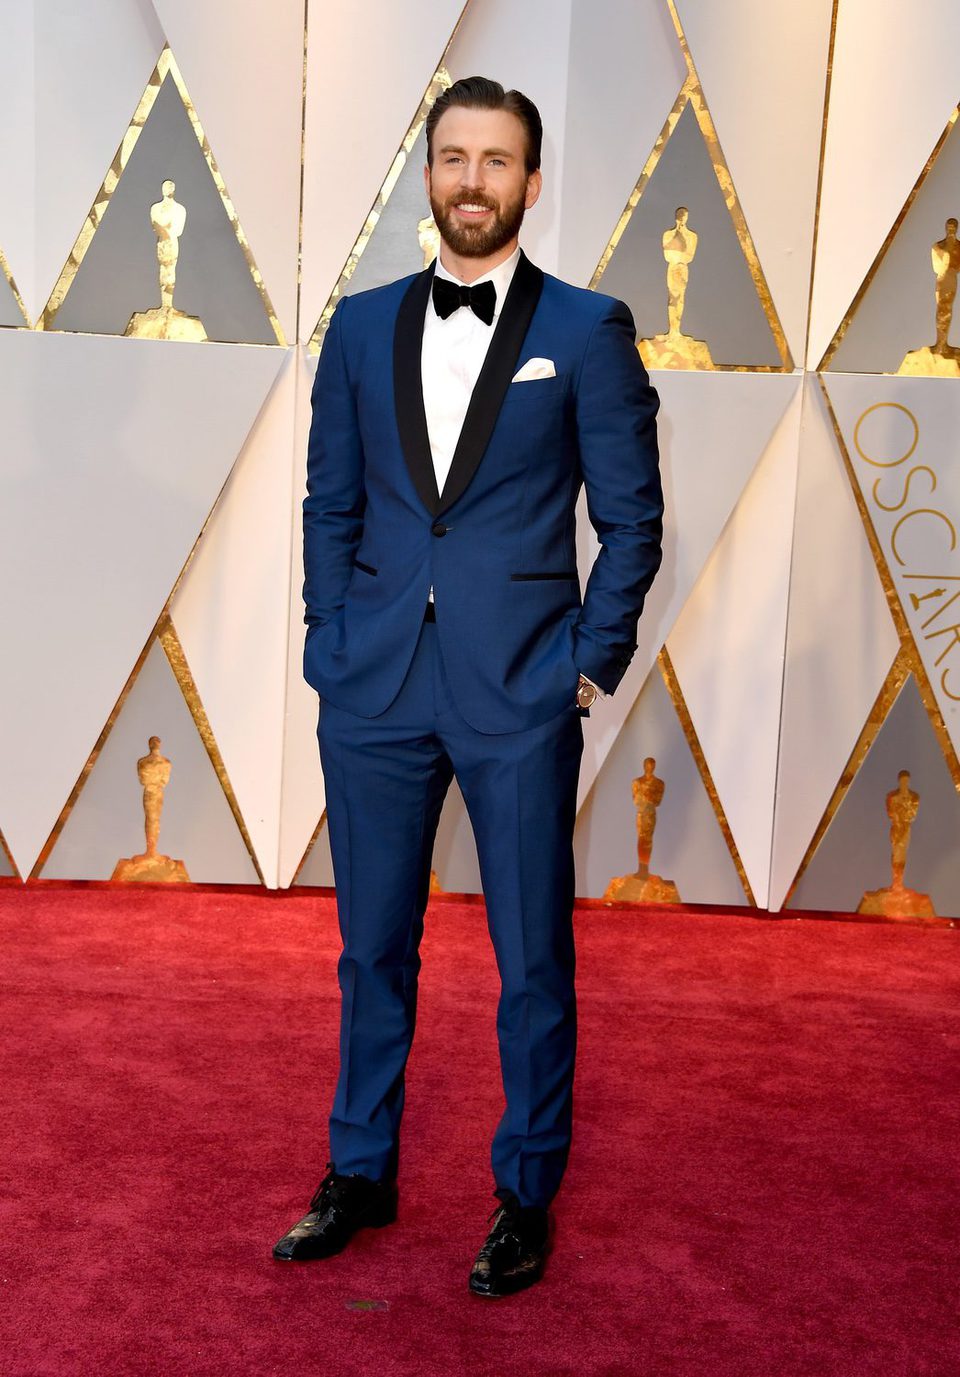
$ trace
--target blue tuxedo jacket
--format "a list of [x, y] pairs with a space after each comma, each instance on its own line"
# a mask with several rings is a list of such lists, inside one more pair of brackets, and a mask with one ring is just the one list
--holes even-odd
[[[440, 648], [452, 695], [463, 718], [480, 733], [497, 734], [538, 726], [572, 703], [580, 671], [609, 693], [615, 690], [635, 651], [637, 620], [661, 559], [662, 509], [655, 418], [659, 403], [635, 347], [634, 322], [625, 304], [545, 275], [521, 255], [472, 397], [443, 492], [437, 492], [421, 386], [421, 338], [434, 269], [340, 301], [325, 338], [312, 395], [304, 523], [305, 677], [322, 697], [359, 716], [376, 717], [390, 705], [402, 683], [416, 647], [431, 584], [434, 590]], [[575, 509], [581, 484], [601, 547], [581, 597], [576, 561]], [[513, 384], [514, 373], [532, 356], [554, 360], [556, 377]]]

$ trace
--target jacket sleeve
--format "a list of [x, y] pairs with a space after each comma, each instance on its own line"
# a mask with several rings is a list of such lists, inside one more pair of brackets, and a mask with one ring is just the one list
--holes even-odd
[[325, 623], [342, 607], [362, 531], [365, 502], [364, 461], [353, 386], [348, 375], [343, 346], [344, 315], [349, 299], [341, 298], [326, 333], [311, 394], [312, 416], [307, 451], [307, 493], [303, 505], [303, 543], [305, 620], [309, 629]]
[[663, 502], [655, 421], [660, 403], [635, 346], [635, 325], [627, 305], [612, 300], [591, 331], [576, 384], [576, 409], [581, 467], [589, 517], [601, 545], [585, 588], [582, 609], [575, 625], [574, 656], [578, 669], [608, 693], [614, 693], [636, 649], [636, 629], [645, 598], [661, 563]]

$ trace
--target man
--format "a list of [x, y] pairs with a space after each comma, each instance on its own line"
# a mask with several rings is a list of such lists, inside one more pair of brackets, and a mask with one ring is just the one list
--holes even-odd
[[[634, 326], [626, 306], [543, 275], [517, 247], [521, 221], [540, 194], [541, 118], [528, 98], [486, 79], [470, 77], [440, 96], [428, 117], [426, 188], [442, 243], [439, 262], [411, 278], [341, 301], [326, 336], [314, 388], [304, 526], [307, 679], [321, 694], [319, 738], [342, 938], [340, 1070], [330, 1121], [331, 1167], [304, 1217], [274, 1248], [283, 1260], [327, 1256], [343, 1248], [358, 1228], [393, 1222], [405, 1066], [414, 1031], [421, 938], [435, 834], [446, 791], [455, 773], [471, 819], [502, 986], [497, 1023], [506, 1107], [491, 1149], [498, 1211], [468, 1282], [478, 1295], [505, 1295], [540, 1279], [547, 1249], [549, 1214], [569, 1153], [575, 1044], [572, 842], [584, 714], [597, 691], [613, 693], [634, 651], [637, 618], [660, 561], [662, 503], [655, 436], [656, 399], [634, 345]], [[576, 563], [575, 505], [582, 481], [601, 547], [581, 601]]]

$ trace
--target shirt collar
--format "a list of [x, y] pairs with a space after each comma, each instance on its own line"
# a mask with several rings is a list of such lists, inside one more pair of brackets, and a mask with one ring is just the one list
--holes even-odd
[[[469, 285], [474, 286], [489, 280], [493, 282], [496, 289], [495, 319], [499, 316], [518, 263], [521, 251], [519, 244], [512, 255], [493, 269]], [[446, 269], [438, 256], [435, 262], [435, 276], [462, 285], [461, 281]]]

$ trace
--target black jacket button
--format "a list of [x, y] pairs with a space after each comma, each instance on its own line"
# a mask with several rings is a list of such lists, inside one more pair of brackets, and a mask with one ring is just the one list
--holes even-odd
[[441, 522], [435, 522], [431, 528], [432, 534], [436, 537], [442, 537], [447, 533], [448, 527]]

